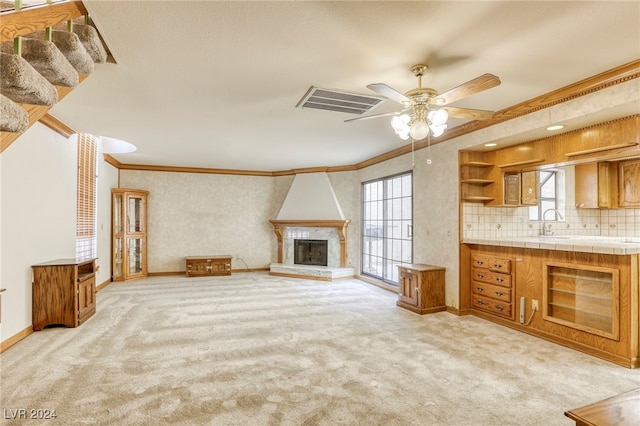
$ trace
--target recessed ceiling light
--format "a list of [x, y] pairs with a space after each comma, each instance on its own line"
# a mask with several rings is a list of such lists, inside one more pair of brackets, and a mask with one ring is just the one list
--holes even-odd
[[493, 147], [497, 146], [497, 143], [487, 143], [483, 145], [486, 147]]
[[551, 131], [559, 130], [565, 127], [563, 126], [565, 125], [554, 125], [546, 128], [546, 130]]

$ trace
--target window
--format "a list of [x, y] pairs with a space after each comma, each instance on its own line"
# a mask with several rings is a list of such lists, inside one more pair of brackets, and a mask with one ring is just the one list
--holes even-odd
[[412, 263], [412, 173], [409, 172], [363, 183], [362, 188], [363, 209], [362, 232], [362, 252], [361, 273], [384, 281], [394, 285], [398, 285], [398, 274], [397, 265]]
[[77, 187], [77, 216], [76, 239], [76, 258], [97, 257], [97, 137], [87, 134], [78, 134], [78, 164]]
[[[533, 206], [529, 208], [529, 220], [542, 221], [543, 219], [542, 214], [549, 209], [561, 210], [560, 202], [563, 197], [564, 192], [563, 188], [564, 179], [564, 175], [562, 171], [554, 170], [543, 170], [539, 172], [539, 202], [537, 206]], [[548, 212], [545, 217], [548, 220], [560, 220], [556, 212]]]

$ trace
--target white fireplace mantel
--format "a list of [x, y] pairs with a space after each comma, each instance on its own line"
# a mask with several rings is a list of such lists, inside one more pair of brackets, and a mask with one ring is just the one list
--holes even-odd
[[311, 227], [336, 228], [340, 242], [340, 267], [346, 267], [347, 261], [347, 252], [346, 241], [347, 227], [351, 220], [271, 220], [277, 239], [278, 245], [278, 263], [282, 263], [284, 257], [283, 240], [285, 229], [289, 227]]

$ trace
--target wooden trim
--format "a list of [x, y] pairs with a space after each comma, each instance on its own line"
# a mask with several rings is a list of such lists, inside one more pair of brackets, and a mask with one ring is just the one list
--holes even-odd
[[45, 113], [39, 120], [40, 123], [50, 128], [50, 129], [67, 138], [76, 133], [75, 131], [65, 124], [59, 120], [48, 113]]
[[109, 164], [113, 166], [119, 170], [121, 169], [122, 164], [117, 160], [115, 158], [108, 154], [103, 154], [104, 161]]
[[112, 281], [109, 279], [108, 279], [101, 283], [102, 284], [97, 285], [95, 289], [96, 293], [107, 287]]
[[31, 325], [4, 341], [0, 342], [0, 353], [2, 353], [20, 341], [28, 336], [33, 333], [33, 326]]
[[322, 227], [337, 228], [337, 232], [340, 240], [340, 267], [346, 267], [347, 263], [347, 227], [351, 220], [270, 220], [270, 221], [274, 227], [274, 231], [276, 235], [278, 244], [277, 258], [279, 263], [283, 263], [284, 256], [283, 241], [284, 228], [297, 226], [302, 227]]
[[294, 274], [275, 272], [271, 272], [270, 270], [269, 275], [276, 276], [301, 279], [306, 279], [320, 281], [324, 281], [331, 282], [334, 280], [330, 277], [326, 277], [306, 275]]
[[564, 154], [569, 157], [595, 153], [613, 150], [617, 149], [633, 147], [638, 145], [638, 142], [631, 142], [629, 143], [622, 143], [608, 146], [578, 151], [568, 153]]
[[[186, 275], [186, 271], [166, 271], [162, 272], [148, 272], [147, 276], [150, 277], [175, 276], [182, 276]], [[232, 275], [233, 273], [254, 272], [263, 271], [265, 272], [271, 270], [267, 267], [263, 267], [261, 268], [237, 269], [232, 269], [231, 271]], [[214, 275], [210, 275], [209, 278], [214, 277]], [[217, 276], [222, 276], [221, 274]], [[223, 276], [228, 276], [227, 274]]]
[[527, 165], [542, 162], [546, 160], [542, 158], [536, 158], [538, 159], [534, 159], [516, 162], [498, 165], [499, 168], [505, 168], [509, 167]]
[[446, 312], [459, 316], [468, 315], [468, 313], [463, 314], [459, 309], [447, 305], [446, 308]]
[[189, 167], [148, 165], [121, 164], [120, 169], [125, 170], [151, 171], [164, 172], [198, 173], [213, 174], [228, 174], [237, 175], [260, 176], [272, 176], [274, 172], [257, 171], [243, 170], [227, 169], [207, 168]]
[[393, 286], [383, 281], [370, 277], [362, 275], [356, 275], [355, 278], [367, 283], [396, 294], [398, 294], [398, 287]]
[[10, 41], [19, 36], [23, 36], [55, 25], [59, 23], [77, 18], [89, 14], [82, 1], [68, 1], [66, 2], [31, 7], [2, 13], [2, 26], [0, 29], [0, 42]]

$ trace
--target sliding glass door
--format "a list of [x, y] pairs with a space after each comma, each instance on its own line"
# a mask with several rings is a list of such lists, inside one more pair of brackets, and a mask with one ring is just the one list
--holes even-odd
[[362, 252], [361, 273], [384, 281], [394, 285], [398, 285], [398, 274], [397, 265], [412, 263], [412, 172], [400, 174], [362, 183], [362, 189], [363, 210], [362, 217]]

